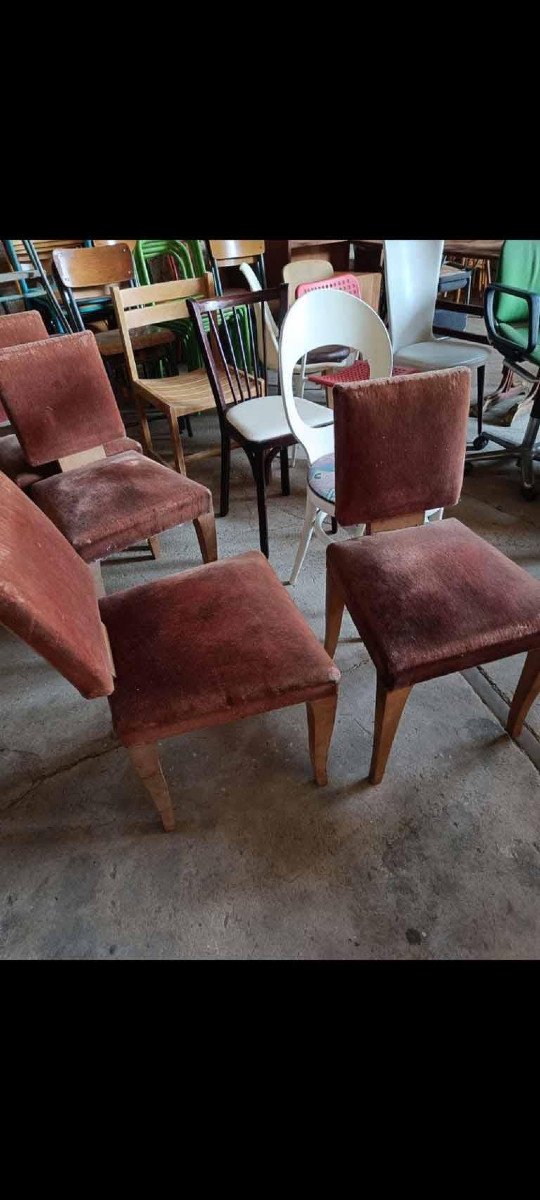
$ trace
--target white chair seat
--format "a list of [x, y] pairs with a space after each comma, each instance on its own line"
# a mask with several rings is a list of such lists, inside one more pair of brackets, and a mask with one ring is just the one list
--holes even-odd
[[[251, 441], [258, 442], [270, 441], [292, 434], [287, 421], [283, 400], [279, 394], [247, 400], [227, 410], [227, 420], [242, 436]], [[308, 400], [297, 398], [296, 404], [300, 418], [308, 425], [313, 428], [333, 425], [333, 411], [324, 406]], [[333, 449], [333, 431], [331, 428], [331, 442], [329, 449]]]
[[442, 338], [413, 344], [400, 348], [394, 355], [394, 364], [402, 366], [415, 366], [422, 370], [434, 370], [459, 366], [480, 366], [487, 360], [488, 352], [477, 345], [449, 338]]

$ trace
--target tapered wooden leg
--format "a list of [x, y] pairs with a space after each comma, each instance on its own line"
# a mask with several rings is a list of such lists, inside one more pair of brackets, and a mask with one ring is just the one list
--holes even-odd
[[101, 564], [99, 560], [88, 564], [89, 568], [91, 572], [95, 591], [98, 599], [102, 598], [106, 595], [102, 577]]
[[158, 535], [155, 535], [148, 538], [148, 542], [153, 559], [156, 560], [160, 557], [160, 540]]
[[194, 525], [200, 548], [203, 561], [205, 563], [216, 561], [218, 556], [216, 529], [214, 513], [212, 512], [207, 514], [202, 515], [194, 520]]
[[373, 750], [369, 774], [369, 781], [373, 784], [380, 783], [384, 775], [387, 761], [399, 723], [406, 702], [412, 687], [390, 690], [386, 689], [378, 677], [377, 684], [375, 722]]
[[177, 416], [174, 410], [169, 410], [167, 415], [173, 448], [175, 465], [177, 471], [182, 474], [187, 475]]
[[254, 452], [250, 456], [250, 461], [256, 485], [259, 523], [260, 548], [263, 554], [268, 558], [269, 554], [268, 529], [267, 519], [265, 481], [264, 474], [264, 452], [262, 449]]
[[333, 658], [335, 653], [339, 638], [345, 604], [343, 596], [339, 587], [327, 569], [326, 578], [326, 617], [325, 640], [324, 644], [326, 652]]
[[540, 693], [540, 648], [528, 653], [511, 705], [506, 726], [507, 732], [513, 737], [518, 737], [522, 730], [526, 716], [535, 699]]
[[286, 496], [290, 496], [290, 478], [289, 473], [288, 450], [288, 446], [283, 446], [280, 450], [281, 482], [281, 487], [282, 495]]
[[230, 476], [230, 467], [231, 447], [230, 438], [222, 432], [221, 443], [221, 472], [220, 495], [220, 511], [219, 516], [223, 517], [228, 514], [229, 506]]
[[337, 688], [334, 694], [321, 700], [307, 702], [306, 707], [307, 711], [310, 755], [316, 782], [321, 786], [327, 785], [327, 757], [334, 725], [337, 701]]
[[136, 396], [136, 404], [141, 430], [143, 449], [147, 456], [155, 459], [155, 452], [152, 441], [146, 410], [144, 404], [140, 398]]
[[169, 790], [162, 771], [156, 742], [147, 744], [131, 745], [127, 747], [133, 765], [145, 786], [161, 816], [164, 829], [168, 832], [175, 829], [175, 820]]

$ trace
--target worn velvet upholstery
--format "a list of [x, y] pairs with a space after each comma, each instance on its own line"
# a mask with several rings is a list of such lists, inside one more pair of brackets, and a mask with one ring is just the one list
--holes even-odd
[[112, 692], [113, 682], [91, 573], [72, 548], [23, 492], [5, 476], [0, 474], [0, 621], [25, 641], [57, 669], [87, 698], [101, 696]]
[[401, 687], [528, 650], [540, 645], [540, 582], [454, 518], [421, 526], [380, 533], [357, 540], [332, 544], [327, 551], [327, 568], [345, 598], [346, 606], [387, 688]]
[[110, 702], [115, 730], [125, 743], [144, 742], [329, 695], [334, 691], [340, 674], [260, 552], [256, 551], [187, 571], [180, 575], [113, 594], [100, 600], [101, 616], [108, 630], [117, 676]]
[[32, 311], [0, 315], [0, 349], [32, 342], [48, 339], [49, 335], [47, 329], [39, 312], [31, 310]]
[[[32, 467], [26, 460], [21, 446], [15, 434], [9, 434], [0, 438], [0, 470], [23, 490], [27, 490], [31, 485], [57, 472], [59, 465], [55, 462], [44, 464], [39, 467]], [[107, 456], [130, 450], [142, 452], [142, 447], [136, 440], [124, 436], [106, 444], [104, 449]]]
[[[0, 350], [10, 346], [41, 340], [48, 337], [48, 332], [40, 314], [36, 311], [31, 311], [0, 315]], [[0, 425], [8, 420], [8, 415], [0, 403]]]
[[29, 493], [32, 499], [54, 523], [82, 557], [90, 562], [130, 546], [139, 540], [213, 511], [212, 496], [206, 487], [133, 451], [92, 462], [67, 472], [55, 475], [32, 486]]
[[462, 485], [470, 398], [470, 372], [467, 367], [371, 380], [352, 386], [334, 388], [336, 496], [336, 520], [344, 527], [455, 504], [459, 498]]
[[31, 466], [39, 466], [57, 459], [125, 436], [125, 429], [93, 334], [89, 331], [16, 346], [0, 351], [0, 397], [20, 441], [25, 457]]

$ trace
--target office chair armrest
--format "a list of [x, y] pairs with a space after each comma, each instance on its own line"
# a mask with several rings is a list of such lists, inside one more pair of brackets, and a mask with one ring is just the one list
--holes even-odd
[[[484, 314], [489, 339], [503, 355], [511, 354], [516, 358], [522, 358], [529, 357], [534, 351], [538, 343], [538, 338], [540, 319], [540, 295], [535, 293], [501, 284], [491, 284], [485, 289], [484, 298], [485, 303]], [[516, 342], [500, 334], [496, 326], [496, 320], [494, 312], [495, 293], [510, 294], [526, 301], [528, 308], [528, 343], [526, 348], [518, 346]]]

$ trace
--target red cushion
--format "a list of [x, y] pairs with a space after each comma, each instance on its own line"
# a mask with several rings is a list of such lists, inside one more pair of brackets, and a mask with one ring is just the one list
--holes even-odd
[[[15, 434], [11, 434], [0, 438], [0, 470], [5, 474], [23, 490], [27, 490], [31, 485], [52, 474], [57, 473], [58, 468], [55, 462], [34, 468], [26, 460], [21, 446]], [[108, 456], [130, 450], [142, 452], [142, 447], [136, 440], [127, 437], [117, 439], [105, 445], [105, 454]]]
[[340, 674], [260, 552], [251, 552], [238, 557], [209, 564], [172, 577], [110, 595], [100, 601], [102, 617], [108, 631], [117, 675], [110, 703], [115, 730], [125, 743], [155, 739], [328, 695], [334, 690]]
[[[308, 381], [326, 387], [331, 387], [338, 384], [346, 384], [360, 382], [370, 378], [370, 363], [364, 359], [359, 359], [348, 367], [342, 369], [332, 373], [317, 375], [311, 374]], [[394, 366], [392, 375], [397, 376], [407, 374], [418, 373], [417, 367], [406, 367]]]
[[94, 462], [73, 470], [55, 475], [36, 484], [30, 490], [31, 497], [55, 524], [84, 560], [91, 562], [132, 545], [139, 540], [212, 511], [212, 495], [206, 487], [135, 452], [131, 451]]
[[101, 696], [112, 690], [113, 682], [91, 573], [64, 538], [22, 491], [5, 476], [0, 474], [0, 621], [42, 655], [86, 697]]
[[327, 567], [343, 592], [349, 612], [386, 687], [401, 687], [521, 652], [540, 645], [540, 582], [454, 518], [331, 545], [327, 551]]
[[8, 413], [27, 460], [34, 467], [124, 436], [125, 430], [94, 336], [91, 331], [52, 338], [16, 346], [0, 351], [0, 399]]

